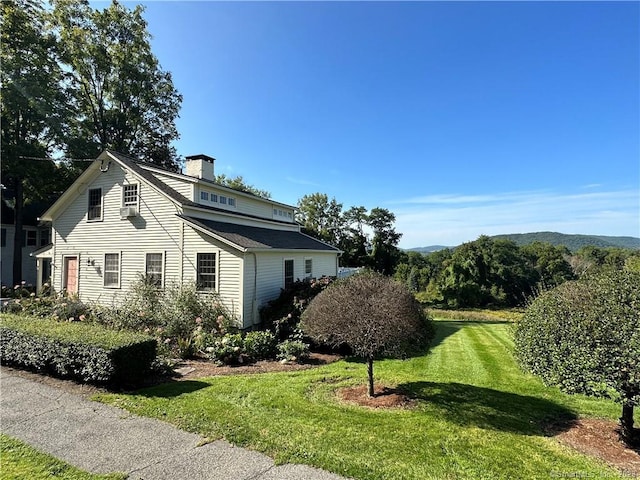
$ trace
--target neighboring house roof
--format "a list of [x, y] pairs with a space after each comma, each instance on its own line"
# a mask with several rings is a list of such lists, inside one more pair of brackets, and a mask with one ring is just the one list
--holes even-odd
[[[23, 207], [23, 226], [38, 226], [38, 216], [50, 206], [54, 201], [39, 201], [34, 203], [29, 203]], [[0, 204], [1, 208], [0, 217], [2, 225], [15, 225], [15, 210], [7, 204], [7, 200], [4, 196], [4, 191], [3, 193], [3, 197]]]
[[297, 231], [278, 230], [241, 225], [178, 215], [185, 222], [243, 251], [258, 250], [302, 250], [315, 251], [340, 252], [340, 250], [330, 245]]
[[37, 257], [39, 258], [43, 257], [47, 258], [52, 256], [51, 255], [53, 248], [53, 243], [50, 243], [37, 249], [30, 253], [29, 256], [33, 257]]

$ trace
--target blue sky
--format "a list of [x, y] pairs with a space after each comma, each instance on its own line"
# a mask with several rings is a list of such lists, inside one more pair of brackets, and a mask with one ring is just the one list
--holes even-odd
[[178, 126], [182, 138], [175, 144], [181, 155], [204, 153], [216, 157], [216, 172], [243, 176], [247, 182], [271, 192], [275, 200], [293, 204], [306, 193], [323, 192], [348, 206], [383, 207], [396, 213], [396, 229], [404, 234], [399, 246], [406, 248], [436, 244], [453, 245], [476, 239], [480, 234], [518, 233], [547, 230], [568, 233], [640, 236], [640, 3], [634, 2], [178, 2], [144, 2], [154, 52], [184, 98]]

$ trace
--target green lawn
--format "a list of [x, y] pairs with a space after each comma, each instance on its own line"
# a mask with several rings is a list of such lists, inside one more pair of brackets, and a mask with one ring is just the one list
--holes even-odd
[[125, 474], [113, 474], [103, 475], [91, 474], [76, 468], [47, 454], [42, 453], [22, 442], [0, 433], [0, 480], [41, 480], [54, 479], [77, 480], [115, 480], [127, 478]]
[[430, 354], [404, 361], [390, 360], [375, 362], [376, 380], [405, 389], [417, 398], [417, 406], [410, 410], [375, 410], [338, 403], [334, 394], [336, 388], [365, 382], [366, 370], [362, 363], [343, 361], [307, 371], [210, 378], [197, 381], [177, 382], [142, 390], [133, 395], [119, 394], [99, 395], [98, 399], [142, 415], [163, 419], [185, 429], [215, 439], [223, 437], [234, 443], [264, 452], [281, 462], [305, 463], [358, 479], [446, 479], [545, 478], [571, 475], [618, 478], [618, 474], [597, 461], [575, 453], [542, 433], [541, 424], [550, 419], [596, 416], [616, 419], [620, 412], [617, 405], [580, 396], [566, 396], [556, 389], [546, 388], [536, 379], [520, 372], [513, 359], [510, 324], [502, 322], [437, 321], [437, 338]]

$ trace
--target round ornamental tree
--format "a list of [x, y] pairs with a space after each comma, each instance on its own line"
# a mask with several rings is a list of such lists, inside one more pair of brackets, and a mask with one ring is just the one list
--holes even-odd
[[376, 357], [385, 356], [396, 357], [408, 354], [414, 349], [426, 347], [433, 336], [434, 331], [432, 323], [413, 296], [404, 285], [390, 278], [374, 272], [365, 272], [334, 283], [315, 297], [303, 314], [301, 324], [303, 332], [315, 340], [329, 345], [338, 346], [347, 344], [357, 356], [366, 360], [368, 368], [368, 395], [374, 396], [373, 362]]
[[622, 405], [622, 415], [620, 419], [620, 435], [628, 445], [640, 445], [640, 431], [634, 428], [633, 408], [640, 403], [640, 273], [620, 270], [585, 277], [580, 280], [568, 282], [542, 294], [531, 303], [522, 320], [517, 323], [515, 329], [515, 344], [517, 357], [523, 368], [541, 377], [546, 384], [558, 386], [567, 393], [577, 393], [610, 398]]

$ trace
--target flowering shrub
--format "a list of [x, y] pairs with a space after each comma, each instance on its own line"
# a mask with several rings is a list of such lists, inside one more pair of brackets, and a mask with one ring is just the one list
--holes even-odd
[[278, 352], [277, 357], [280, 361], [288, 362], [299, 362], [309, 357], [309, 345], [299, 340], [286, 340], [277, 345]]
[[243, 347], [243, 339], [241, 334], [227, 334], [214, 340], [213, 343], [204, 349], [208, 357], [219, 363], [224, 364], [235, 364], [244, 363], [245, 357]]
[[253, 360], [263, 360], [275, 358], [277, 341], [275, 335], [268, 331], [254, 331], [246, 334], [243, 345], [244, 353]]

